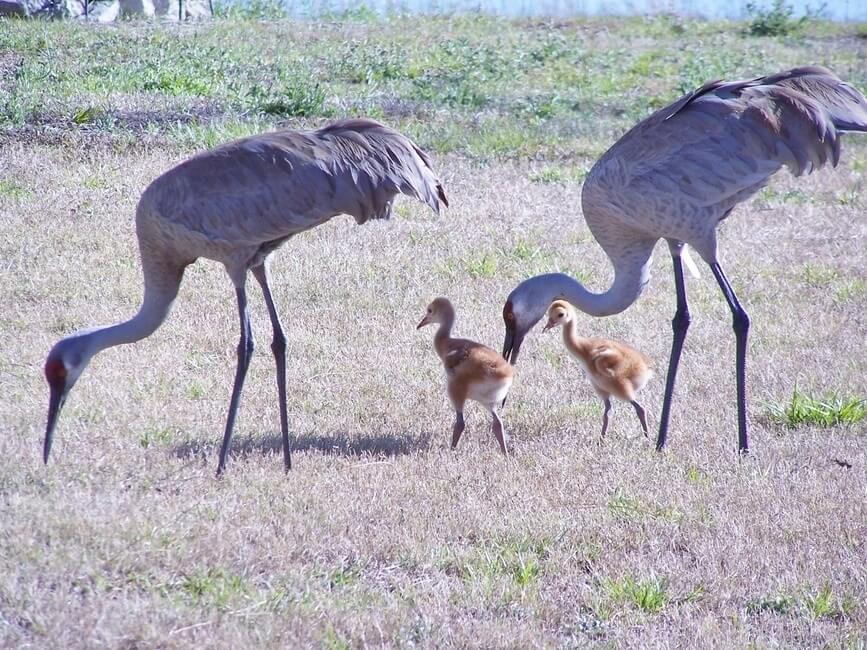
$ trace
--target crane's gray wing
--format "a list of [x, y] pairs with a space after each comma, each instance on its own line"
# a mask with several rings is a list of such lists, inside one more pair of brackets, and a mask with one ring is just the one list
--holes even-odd
[[174, 221], [218, 244], [234, 247], [277, 241], [310, 228], [338, 214], [350, 214], [361, 224], [369, 218], [389, 217], [394, 196], [401, 192], [420, 199], [437, 211], [447, 202], [442, 186], [431, 167], [429, 158], [414, 143], [397, 132], [371, 120], [342, 120], [314, 132], [280, 131], [244, 138], [193, 157], [157, 179], [159, 208], [165, 214], [172, 214]]
[[[351, 176], [353, 185], [369, 192], [383, 191], [393, 194], [401, 193], [422, 201], [438, 213], [441, 205], [448, 206], [448, 202], [441, 182], [433, 170], [429, 156], [412, 141], [395, 130], [367, 118], [355, 118], [334, 122], [314, 133], [320, 144], [331, 152], [337, 160], [344, 162]], [[374, 213], [374, 217], [388, 216]]]
[[721, 219], [737, 204], [759, 190], [780, 167], [786, 165], [796, 176], [820, 167], [829, 160], [836, 165], [840, 154], [839, 132], [845, 130], [867, 131], [867, 100], [857, 91], [822, 67], [804, 67], [767, 77], [735, 82], [712, 82], [687, 95], [638, 124], [607, 151], [591, 171], [585, 184], [586, 206], [619, 204], [627, 209], [637, 209], [653, 197], [679, 202], [698, 209], [711, 209]]
[[823, 107], [830, 117], [837, 131], [867, 132], [867, 100], [859, 91], [849, 84], [841, 80], [829, 70], [820, 66], [807, 66], [765, 77], [765, 84], [790, 88], [801, 94], [811, 98]]

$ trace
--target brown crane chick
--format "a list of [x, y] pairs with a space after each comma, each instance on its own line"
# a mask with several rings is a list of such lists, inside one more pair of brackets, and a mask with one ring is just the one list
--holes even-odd
[[555, 300], [547, 310], [548, 320], [543, 331], [563, 325], [563, 340], [567, 349], [579, 362], [597, 393], [604, 402], [603, 424], [601, 434], [604, 438], [608, 426], [612, 395], [621, 400], [631, 403], [637, 414], [646, 437], [648, 432], [644, 408], [635, 400], [635, 394], [644, 387], [653, 374], [649, 367], [649, 360], [642, 353], [623, 343], [607, 339], [580, 337], [577, 332], [576, 313], [571, 304], [563, 300]]
[[455, 309], [446, 297], [438, 297], [429, 304], [424, 317], [418, 325], [417, 329], [432, 323], [438, 323], [439, 327], [434, 337], [434, 347], [445, 368], [447, 381], [447, 391], [456, 413], [456, 419], [453, 428], [451, 448], [455, 449], [465, 428], [463, 412], [466, 400], [473, 400], [485, 407], [492, 415], [492, 431], [504, 455], [508, 456], [502, 422], [498, 412], [502, 406], [513, 381], [514, 370], [510, 363], [494, 350], [477, 342], [465, 339], [452, 338], [451, 333], [455, 318]]

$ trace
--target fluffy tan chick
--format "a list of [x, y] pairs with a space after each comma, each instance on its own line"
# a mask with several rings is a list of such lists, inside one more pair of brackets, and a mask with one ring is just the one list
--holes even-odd
[[504, 455], [508, 455], [502, 421], [499, 412], [513, 381], [514, 369], [503, 357], [491, 348], [470, 340], [453, 338], [451, 332], [455, 318], [455, 309], [446, 297], [438, 297], [427, 306], [426, 312], [417, 329], [432, 323], [438, 323], [439, 327], [434, 337], [434, 347], [443, 364], [446, 374], [448, 395], [456, 413], [451, 446], [455, 450], [465, 426], [463, 413], [466, 400], [474, 400], [486, 408], [493, 415], [492, 431]]
[[636, 393], [644, 387], [653, 374], [649, 367], [649, 360], [640, 352], [621, 342], [600, 338], [585, 338], [578, 335], [575, 309], [567, 301], [557, 300], [550, 305], [547, 312], [548, 320], [543, 331], [559, 326], [563, 326], [563, 340], [567, 349], [579, 362], [597, 393], [604, 402], [603, 422], [601, 435], [604, 436], [607, 430], [611, 405], [611, 396], [632, 404], [638, 416], [645, 436], [648, 432], [644, 408], [635, 400]]

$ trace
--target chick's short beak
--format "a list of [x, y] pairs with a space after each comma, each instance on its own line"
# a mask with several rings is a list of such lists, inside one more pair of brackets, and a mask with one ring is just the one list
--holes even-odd
[[417, 329], [419, 329], [430, 323], [429, 316], [425, 314], [425, 317], [421, 320], [417, 326]]

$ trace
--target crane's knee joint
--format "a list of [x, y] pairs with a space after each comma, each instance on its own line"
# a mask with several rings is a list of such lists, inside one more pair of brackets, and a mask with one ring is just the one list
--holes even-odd
[[242, 339], [239, 343], [237, 350], [238, 356], [242, 359], [246, 358], [248, 360], [253, 355], [255, 348], [255, 342], [251, 335], [246, 341]]
[[688, 328], [691, 322], [691, 316], [688, 310], [678, 310], [672, 320], [672, 327], [675, 332], [684, 331]]
[[281, 331], [275, 331], [271, 346], [273, 354], [284, 353], [287, 347], [287, 340], [285, 334]]
[[734, 311], [733, 318], [733, 328], [736, 333], [745, 334], [748, 332], [750, 325], [750, 320], [748, 315], [744, 310]]

